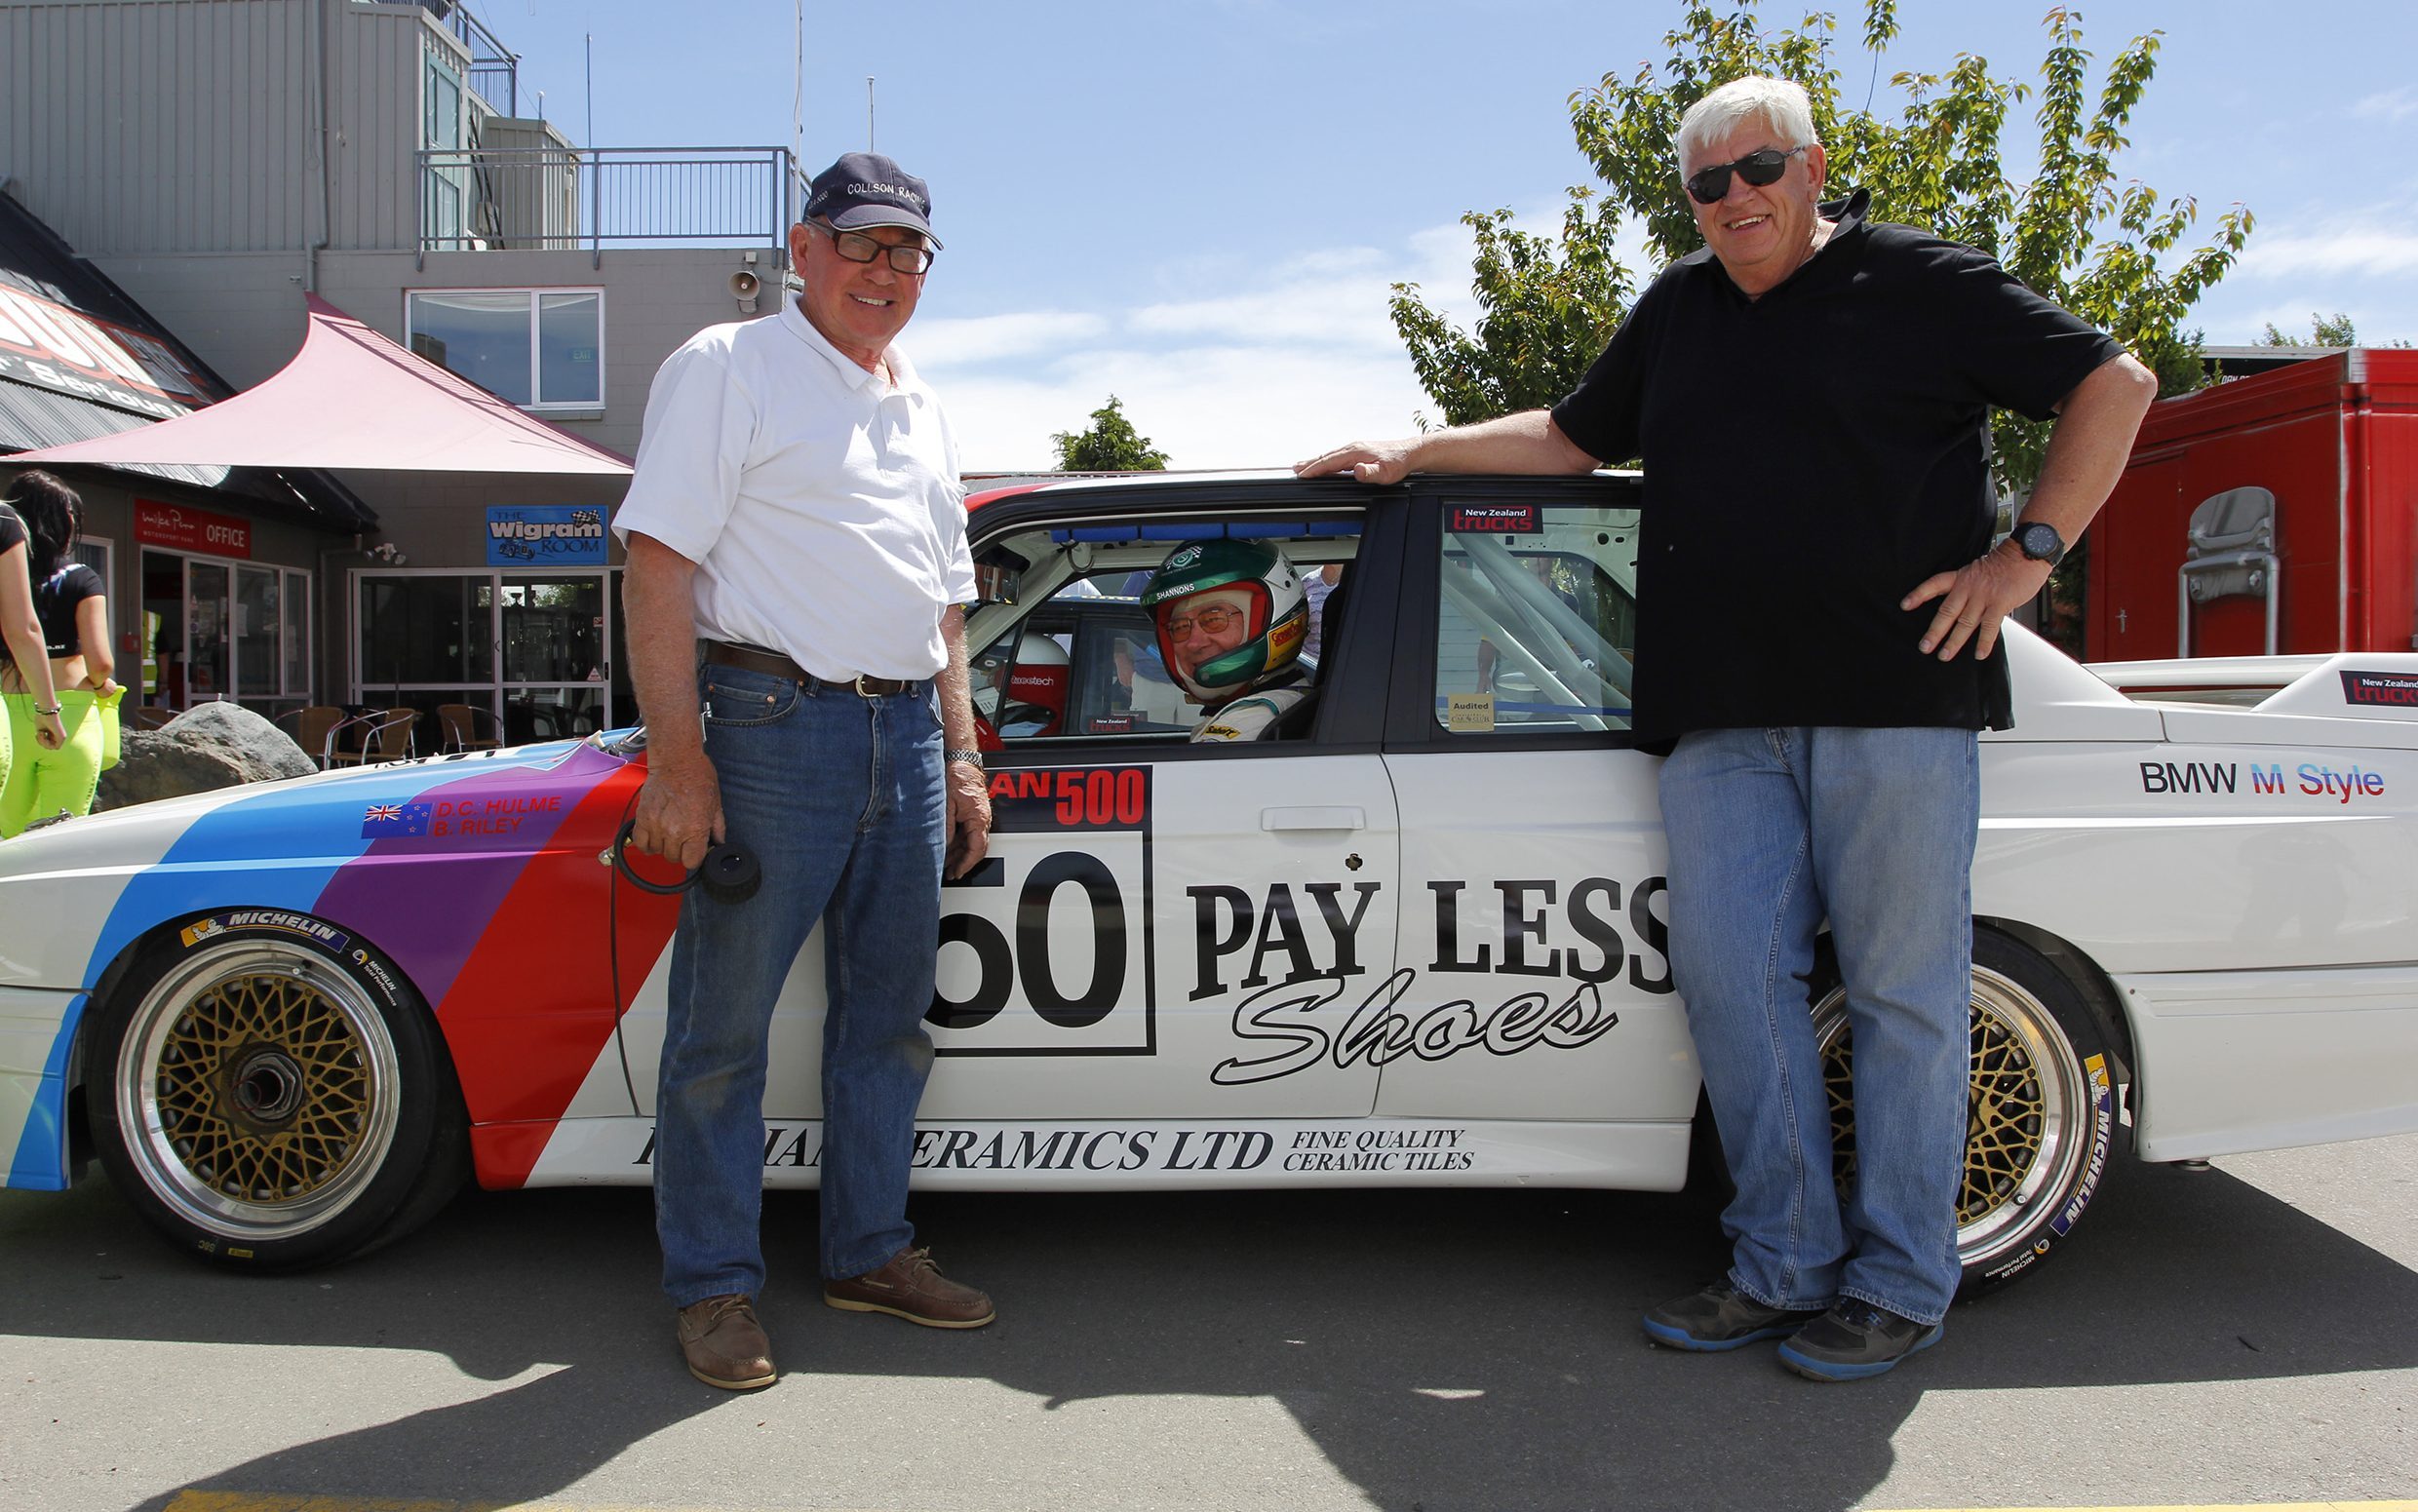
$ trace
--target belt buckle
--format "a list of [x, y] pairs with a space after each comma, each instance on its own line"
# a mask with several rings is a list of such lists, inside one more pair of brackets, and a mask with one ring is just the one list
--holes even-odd
[[868, 688], [866, 684], [869, 680], [878, 681], [886, 681], [891, 679], [871, 678], [869, 675], [860, 674], [848, 684], [860, 698], [868, 698], [885, 696]]

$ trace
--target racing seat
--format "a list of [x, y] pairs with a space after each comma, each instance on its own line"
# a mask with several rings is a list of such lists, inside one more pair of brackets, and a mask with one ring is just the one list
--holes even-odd
[[1321, 606], [1319, 620], [1321, 656], [1312, 684], [1299, 703], [1279, 716], [1271, 727], [1268, 738], [1278, 740], [1306, 739], [1308, 735], [1323, 689], [1331, 679], [1331, 670], [1335, 664], [1345, 601], [1350, 592], [1353, 577], [1347, 570], [1341, 581], [1334, 585]]

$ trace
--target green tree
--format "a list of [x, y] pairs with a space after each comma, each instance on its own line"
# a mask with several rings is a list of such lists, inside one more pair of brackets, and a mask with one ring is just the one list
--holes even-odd
[[[1413, 285], [1396, 285], [1391, 313], [1426, 390], [1452, 420], [1486, 418], [1475, 399], [1502, 396], [1497, 414], [1568, 391], [1563, 376], [1594, 357], [1602, 336], [1574, 336], [1584, 352], [1545, 351], [1540, 338], [1546, 329], [1605, 333], [1624, 315], [1630, 288], [1610, 248], [1622, 214], [1637, 216], [1658, 266], [1702, 245], [1677, 175], [1672, 147], [1685, 109], [1723, 82], [1756, 72], [1794, 79], [1808, 89], [1833, 185], [1870, 187], [1876, 215], [1985, 249], [2031, 287], [2107, 330], [2159, 372], [2164, 393], [2200, 387], [2199, 333], [2183, 330], [2190, 309], [2233, 265], [2253, 224], [2250, 213], [2237, 204], [2200, 246], [2183, 250], [2199, 214], [2191, 198], [2163, 201], [2150, 185], [2117, 176], [2125, 129], [2153, 76], [2161, 32], [2133, 39], [2094, 81], [2077, 15], [2060, 6], [2048, 12], [2039, 86], [1993, 74], [1986, 58], [1962, 54], [1947, 74], [1894, 73], [1888, 112], [1849, 102], [1834, 42], [1835, 17], [1814, 13], [1797, 27], [1763, 32], [1753, 0], [1724, 15], [1706, 0], [1684, 0], [1680, 26], [1666, 35], [1669, 58], [1572, 96], [1575, 137], [1605, 185], [1593, 214], [1580, 213], [1585, 191], [1575, 190], [1558, 252], [1511, 228], [1507, 213], [1467, 217], [1481, 232], [1473, 273], [1488, 319], [1466, 335], [1427, 307]], [[2037, 473], [2046, 428], [2005, 413], [1993, 420], [2000, 482], [2019, 491]], [[2038, 94], [2039, 170], [2027, 184], [2008, 178], [2003, 143], [2009, 113]], [[1894, 0], [1866, 0], [1862, 43], [1874, 69], [1898, 30]]]
[[[2306, 339], [2286, 334], [2271, 322], [2265, 325], [2262, 335], [2252, 344], [2273, 347], [2353, 347], [2362, 345], [2350, 316], [2338, 312], [2330, 319], [2312, 313], [2312, 336]], [[2392, 344], [2402, 349], [2411, 345], [2406, 339]]]
[[1473, 291], [1482, 311], [1474, 334], [1462, 331], [1420, 300], [1414, 285], [1396, 285], [1388, 307], [1424, 389], [1435, 400], [1448, 426], [1551, 405], [1575, 387], [1624, 313], [1632, 292], [1628, 271], [1610, 255], [1618, 210], [1583, 188], [1573, 187], [1560, 242], [1513, 228], [1509, 210], [1463, 214], [1476, 239]]
[[1120, 400], [1112, 394], [1104, 407], [1091, 412], [1091, 429], [1078, 433], [1054, 433], [1051, 439], [1059, 456], [1058, 470], [1073, 472], [1119, 472], [1166, 470], [1168, 455], [1154, 448], [1150, 439], [1141, 435], [1122, 411]]

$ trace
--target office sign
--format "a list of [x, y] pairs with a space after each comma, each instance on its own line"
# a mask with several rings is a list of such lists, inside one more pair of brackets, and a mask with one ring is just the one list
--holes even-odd
[[135, 535], [139, 542], [181, 551], [248, 560], [253, 557], [249, 521], [217, 513], [136, 498]]

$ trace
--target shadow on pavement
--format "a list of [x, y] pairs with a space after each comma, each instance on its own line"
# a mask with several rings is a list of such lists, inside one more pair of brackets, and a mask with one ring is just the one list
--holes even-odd
[[[1815, 1386], [1781, 1372], [1767, 1345], [1718, 1357], [1650, 1349], [1634, 1328], [1641, 1307], [1719, 1272], [1724, 1259], [1710, 1205], [1693, 1197], [1522, 1191], [918, 1196], [916, 1217], [949, 1268], [1001, 1298], [1001, 1323], [962, 1336], [830, 1312], [813, 1303], [811, 1194], [768, 1194], [769, 1321], [789, 1355], [819, 1373], [991, 1379], [1056, 1404], [1150, 1393], [1264, 1397], [1282, 1402], [1335, 1467], [1383, 1508], [1638, 1507], [1848, 1508], [1892, 1470], [1892, 1438], [1925, 1391], [2215, 1381], [2418, 1367], [2418, 1274], [2253, 1187], [2221, 1173], [2120, 1165], [2074, 1244], [2011, 1290], [1952, 1312], [1947, 1343], [1888, 1377], [1850, 1386]], [[731, 1398], [689, 1381], [671, 1348], [644, 1192], [585, 1190], [471, 1195], [405, 1245], [330, 1272], [282, 1279], [221, 1276], [170, 1254], [98, 1180], [61, 1198], [0, 1194], [0, 1237], [22, 1283], [0, 1294], [0, 1334], [441, 1351], [473, 1376], [502, 1381], [543, 1361], [566, 1367], [483, 1398], [279, 1451], [205, 1480], [207, 1489], [493, 1501], [547, 1498], [663, 1428], [728, 1404], [759, 1418], [780, 1396]], [[814, 1504], [813, 1465], [798, 1464], [791, 1494]]]

